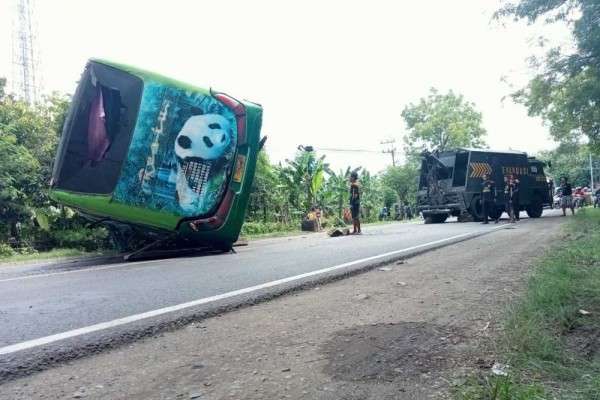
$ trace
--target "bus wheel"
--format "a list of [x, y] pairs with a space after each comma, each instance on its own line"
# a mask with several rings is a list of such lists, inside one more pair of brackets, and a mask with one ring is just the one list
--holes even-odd
[[542, 216], [543, 210], [543, 206], [541, 198], [538, 196], [534, 196], [531, 204], [527, 206], [526, 210], [527, 214], [530, 218], [539, 218]]
[[473, 218], [474, 221], [478, 222], [483, 220], [483, 206], [481, 198], [478, 194], [472, 198], [471, 204], [469, 208], [469, 212]]

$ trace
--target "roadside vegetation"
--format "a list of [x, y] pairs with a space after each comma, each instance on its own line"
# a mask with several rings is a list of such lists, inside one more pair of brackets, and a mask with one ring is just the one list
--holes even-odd
[[510, 306], [502, 334], [497, 343], [498, 362], [509, 365], [506, 376], [483, 374], [472, 378], [463, 386], [456, 389], [456, 398], [462, 400], [491, 399], [572, 399], [591, 400], [600, 398], [600, 244], [600, 210], [588, 208], [581, 211], [566, 225], [561, 242], [540, 260], [529, 279], [525, 294]]

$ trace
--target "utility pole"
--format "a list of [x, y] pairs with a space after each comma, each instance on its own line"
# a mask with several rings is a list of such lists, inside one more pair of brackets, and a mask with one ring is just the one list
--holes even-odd
[[383, 150], [382, 153], [387, 154], [391, 154], [392, 160], [392, 164], [395, 168], [396, 164], [396, 157], [395, 159], [397, 148], [396, 150], [395, 144], [396, 140], [394, 139], [384, 141], [380, 142], [382, 145], [388, 145], [389, 147]]

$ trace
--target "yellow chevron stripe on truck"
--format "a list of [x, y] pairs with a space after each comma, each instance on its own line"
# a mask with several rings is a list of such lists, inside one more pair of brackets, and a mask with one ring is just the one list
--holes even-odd
[[491, 166], [487, 163], [477, 162], [472, 162], [468, 165], [470, 165], [471, 171], [470, 178], [481, 178], [485, 175], [487, 174], [491, 174], [492, 170]]

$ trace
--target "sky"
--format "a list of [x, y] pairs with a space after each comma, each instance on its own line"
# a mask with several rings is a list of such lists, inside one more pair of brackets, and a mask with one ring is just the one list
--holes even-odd
[[[536, 45], [539, 35], [547, 36], [552, 44], [566, 44], [570, 39], [566, 27], [493, 21], [491, 16], [501, 3], [496, 0], [441, 0], [397, 1], [308, 0], [298, 1], [252, 0], [187, 1], [87, 0], [36, 0], [35, 9], [41, 73], [45, 92], [58, 91], [72, 93], [88, 57], [100, 57], [130, 64], [259, 103], [264, 107], [262, 134], [268, 135], [267, 150], [272, 162], [292, 158], [298, 145], [310, 145], [326, 156], [334, 169], [361, 165], [374, 173], [391, 164], [391, 155], [381, 153], [381, 141], [395, 139], [402, 160], [402, 138], [406, 132], [401, 113], [404, 107], [426, 95], [431, 87], [462, 94], [482, 112], [489, 147], [500, 150], [509, 148], [533, 153], [553, 148], [555, 144], [540, 120], [528, 117], [525, 109], [505, 96], [526, 83], [531, 74], [525, 59], [540, 50]], [[14, 0], [0, 0], [0, 76], [12, 77], [11, 32]], [[358, 149], [362, 152], [331, 151], [323, 149]]]

